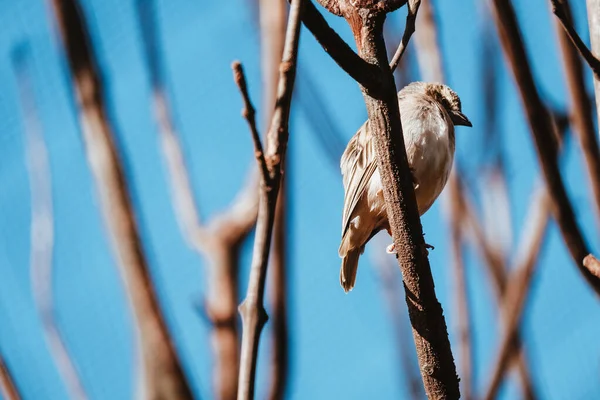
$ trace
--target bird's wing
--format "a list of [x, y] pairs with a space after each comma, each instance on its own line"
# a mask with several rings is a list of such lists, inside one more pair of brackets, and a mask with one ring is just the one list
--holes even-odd
[[340, 166], [342, 173], [345, 192], [345, 197], [342, 222], [342, 238], [347, 230], [354, 210], [359, 200], [364, 193], [371, 178], [376, 168], [376, 163], [373, 142], [370, 137], [368, 120], [351, 139], [341, 159]]

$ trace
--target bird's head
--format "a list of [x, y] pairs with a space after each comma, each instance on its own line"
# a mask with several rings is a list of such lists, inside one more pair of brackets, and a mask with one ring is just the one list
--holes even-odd
[[461, 102], [459, 96], [451, 88], [446, 85], [438, 83], [430, 83], [416, 82], [409, 85], [409, 86], [416, 85], [415, 89], [422, 91], [442, 105], [448, 113], [454, 125], [460, 125], [472, 127], [472, 124], [469, 120], [463, 113], [461, 107]]

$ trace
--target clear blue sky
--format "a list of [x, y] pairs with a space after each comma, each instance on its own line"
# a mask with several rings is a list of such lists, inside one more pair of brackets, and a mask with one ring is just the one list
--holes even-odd
[[[65, 62], [53, 36], [46, 2], [35, 0], [0, 0], [0, 253], [0, 347], [26, 399], [63, 399], [68, 397], [45, 344], [31, 292], [29, 261], [31, 200], [25, 155], [23, 125], [11, 55], [17, 47], [26, 48], [43, 132], [50, 153], [55, 221], [54, 285], [59, 321], [92, 399], [129, 399], [133, 390], [132, 328], [116, 266], [109, 249], [84, 153]], [[337, 254], [343, 193], [339, 170], [333, 167], [316, 136], [326, 132], [315, 132], [299, 100], [293, 104], [290, 140], [290, 288], [291, 376], [287, 393], [289, 399], [398, 399], [408, 394], [397, 357], [397, 346], [378, 275], [371, 265], [373, 245], [362, 259], [356, 289], [346, 296], [338, 284], [339, 260]], [[185, 244], [173, 214], [151, 109], [149, 82], [133, 0], [82, 0], [107, 84], [110, 108], [122, 143], [152, 272], [171, 330], [195, 394], [210, 399], [211, 354], [207, 326], [194, 309], [205, 292], [204, 264]], [[207, 1], [157, 0], [159, 10], [162, 53], [176, 116], [202, 217], [207, 218], [226, 207], [243, 183], [252, 160], [250, 136], [240, 114], [241, 104], [228, 67], [233, 59], [244, 61], [254, 102], [260, 104], [259, 46], [249, 0]], [[600, 304], [574, 267], [553, 224], [533, 287], [524, 329], [534, 382], [542, 399], [600, 399]], [[484, 142], [484, 105], [480, 84], [481, 28], [493, 25], [477, 0], [457, 2], [436, 1], [448, 82], [459, 93], [474, 129], [457, 128], [457, 152], [461, 165], [474, 177]], [[498, 111], [508, 166], [514, 227], [522, 224], [537, 171], [535, 155], [514, 84], [499, 55], [496, 79], [502, 93]], [[329, 59], [306, 30], [302, 30], [297, 100], [302, 97], [302, 74], [311, 74], [336, 126], [347, 140], [367, 117], [358, 86]], [[545, 0], [515, 0], [539, 90], [552, 105], [563, 109], [568, 102], [548, 4]], [[475, 330], [477, 391], [484, 389], [498, 340], [498, 317], [492, 291], [479, 258], [469, 250], [467, 268]], [[429, 254], [438, 292], [454, 342], [455, 312], [446, 222], [439, 202], [422, 218], [428, 242], [437, 248]], [[564, 161], [564, 176], [580, 221], [597, 255], [600, 248], [578, 145], [570, 139]], [[257, 393], [263, 399], [267, 383], [266, 370], [269, 324], [262, 340]], [[587, 28], [584, 1], [573, 1], [577, 26], [587, 42]], [[332, 25], [351, 43], [350, 32], [342, 19], [327, 16]], [[518, 386], [509, 383], [502, 392], [505, 399], [518, 398]], [[241, 288], [245, 291], [250, 246], [245, 248]], [[405, 9], [392, 16], [402, 26]]]

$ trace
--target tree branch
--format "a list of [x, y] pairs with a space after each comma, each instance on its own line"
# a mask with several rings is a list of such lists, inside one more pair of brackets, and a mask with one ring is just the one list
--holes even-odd
[[390, 63], [390, 68], [393, 73], [398, 65], [407, 47], [411, 37], [415, 31], [415, 24], [418, 11], [421, 4], [421, 0], [408, 0], [408, 8], [405, 29], [400, 43]]
[[4, 399], [9, 400], [20, 400], [21, 398], [18, 390], [14, 380], [1, 354], [0, 355], [0, 393]]
[[507, 60], [516, 80], [535, 143], [542, 171], [552, 199], [552, 209], [568, 248], [575, 263], [593, 289], [600, 295], [600, 279], [592, 274], [582, 263], [588, 255], [592, 256], [588, 259], [593, 264], [599, 262], [590, 253], [588, 247], [576, 222], [574, 213], [563, 183], [556, 157], [556, 143], [550, 135], [555, 129], [551, 122], [549, 114], [540, 98], [535, 85], [512, 4], [509, 0], [494, 0], [495, 19]]
[[[588, 47], [583, 42], [581, 38], [574, 29], [570, 7], [568, 0], [550, 0], [552, 7], [552, 11], [560, 22], [566, 34], [576, 48], [579, 53], [586, 61], [588, 65], [592, 70], [595, 76], [596, 80], [600, 80], [600, 60], [594, 56]], [[563, 54], [565, 54], [565, 50], [563, 48]], [[561, 48], [562, 46], [562, 38], [561, 40]]]
[[[588, 19], [588, 23], [590, 35], [591, 49], [595, 54], [600, 54], [600, 0], [586, 0], [587, 7]], [[600, 122], [600, 79], [596, 78], [594, 81], [594, 86], [595, 90], [597, 118]], [[597, 128], [600, 129], [600, 124]]]
[[352, 50], [348, 44], [330, 27], [324, 18], [311, 1], [307, 1], [303, 13], [302, 22], [315, 38], [322, 47], [341, 68], [356, 81], [366, 87], [373, 88], [379, 87], [380, 83], [378, 76], [376, 67], [366, 62]]
[[96, 184], [107, 232], [129, 296], [137, 330], [140, 377], [136, 390], [143, 398], [168, 399], [188, 399], [192, 398], [165, 322], [162, 316], [144, 253], [129, 189], [127, 185], [115, 134], [107, 116], [104, 90], [100, 71], [96, 62], [81, 7], [75, 0], [53, 0], [52, 3], [62, 41], [65, 46], [76, 96], [80, 120], [88, 159]]
[[61, 376], [72, 398], [84, 400], [88, 398], [78, 371], [61, 332], [57, 324], [54, 305], [53, 286], [53, 266], [54, 226], [51, 177], [48, 153], [37, 111], [28, 60], [24, 48], [19, 48], [11, 55], [17, 77], [24, 129], [26, 156], [29, 174], [31, 199], [31, 228], [30, 261], [31, 283], [34, 300], [40, 317], [46, 342]]
[[296, 69], [301, 16], [305, 4], [304, 0], [293, 0], [291, 4], [282, 61], [281, 62], [276, 104], [267, 138], [267, 150], [266, 159], [270, 175], [268, 179], [262, 178], [259, 199], [259, 210], [251, 269], [247, 293], [239, 308], [242, 318], [243, 330], [238, 395], [238, 399], [243, 400], [253, 399], [259, 339], [263, 327], [268, 317], [264, 308], [264, 293], [268, 259], [279, 191], [283, 173], [282, 168], [285, 156], [289, 134], [289, 116]]
[[562, 0], [562, 4], [558, 4], [558, 0], [551, 0], [554, 11], [565, 29], [561, 29], [558, 23], [555, 24], [563, 57], [562, 57], [571, 99], [571, 113], [574, 127], [580, 143], [589, 174], [592, 191], [592, 200], [596, 207], [597, 218], [600, 218], [600, 153], [594, 125], [591, 104], [586, 92], [583, 67], [576, 50], [569, 42], [569, 30], [566, 26], [572, 27], [572, 14], [568, 0]]
[[445, 398], [454, 399], [459, 397], [459, 386], [442, 309], [436, 297], [425, 245], [403, 138], [395, 84], [389, 66], [383, 34], [383, 25], [386, 15], [381, 9], [387, 6], [393, 8], [397, 2], [381, 2], [375, 5], [362, 1], [352, 2], [345, 0], [346, 5], [341, 8], [353, 32], [360, 56], [367, 62], [379, 68], [382, 83], [381, 90], [374, 92], [367, 87], [361, 86], [369, 117], [368, 125], [374, 138], [378, 168], [382, 178], [384, 197], [387, 207], [387, 213], [399, 262], [403, 277], [409, 314], [426, 394], [431, 398]]

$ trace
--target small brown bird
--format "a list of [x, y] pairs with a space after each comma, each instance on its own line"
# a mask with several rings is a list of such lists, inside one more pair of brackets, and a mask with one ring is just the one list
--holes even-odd
[[[398, 97], [403, 133], [408, 160], [413, 175], [415, 192], [420, 216], [428, 210], [444, 188], [453, 164], [455, 146], [454, 125], [473, 126], [467, 117], [462, 113], [460, 100], [457, 94], [446, 85], [435, 83], [413, 82], [399, 91]], [[340, 283], [346, 293], [354, 287], [360, 254], [364, 251], [365, 244], [377, 233], [383, 229], [389, 230], [389, 226], [380, 175], [376, 163], [374, 141], [367, 121], [351, 139], [341, 159], [340, 163], [345, 191], [341, 244], [339, 248], [339, 256], [343, 259], [340, 274]]]

